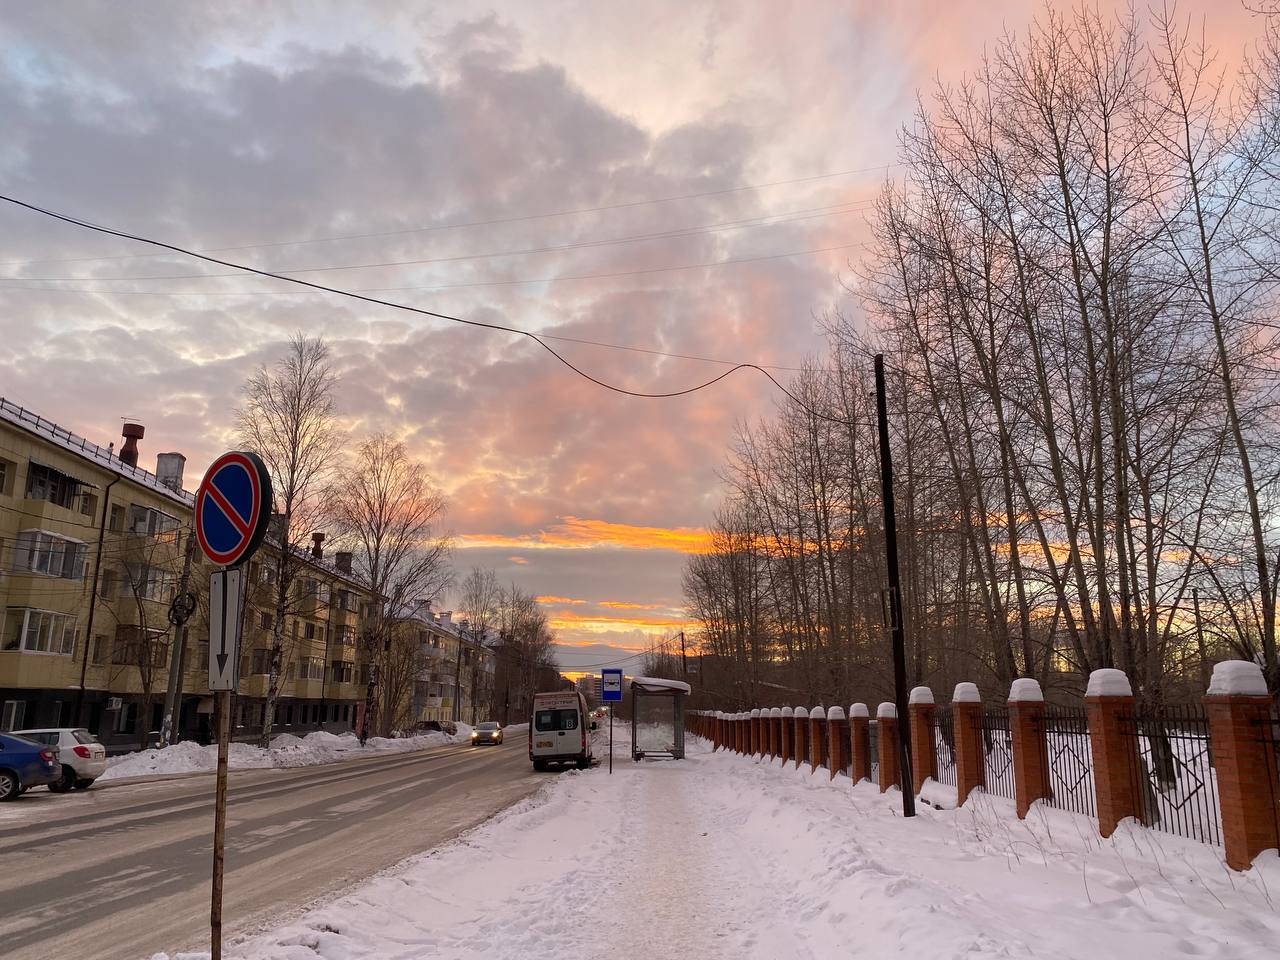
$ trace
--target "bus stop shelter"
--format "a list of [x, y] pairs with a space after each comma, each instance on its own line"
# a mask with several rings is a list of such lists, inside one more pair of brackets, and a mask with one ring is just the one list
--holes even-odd
[[681, 681], [659, 678], [635, 677], [630, 680], [632, 751], [634, 761], [650, 758], [684, 759], [685, 745], [685, 701], [691, 690], [689, 685]]

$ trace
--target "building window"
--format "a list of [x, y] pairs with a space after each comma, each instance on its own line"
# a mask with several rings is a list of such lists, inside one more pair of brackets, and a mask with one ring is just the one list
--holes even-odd
[[356, 642], [356, 629], [354, 625], [341, 625], [338, 637], [338, 642], [344, 646], [354, 646]]
[[10, 731], [23, 728], [25, 713], [25, 701], [13, 700], [6, 700], [3, 706], [3, 711], [0, 715], [0, 731]]
[[172, 597], [176, 584], [176, 576], [156, 566], [146, 565], [144, 566], [130, 566], [127, 570], [130, 589], [138, 598], [160, 602], [168, 602]]
[[128, 509], [128, 531], [133, 534], [150, 536], [163, 541], [176, 542], [181, 521], [177, 518], [157, 510], [133, 503]]
[[31, 461], [28, 467], [26, 494], [27, 499], [44, 500], [67, 509], [72, 509], [81, 484], [77, 479], [45, 465]]
[[0, 495], [11, 495], [12, 491], [14, 477], [16, 472], [16, 466], [13, 462], [6, 459], [0, 458]]
[[112, 532], [119, 533], [124, 531], [126, 511], [124, 506], [120, 504], [112, 504], [110, 510], [109, 528]]
[[18, 536], [16, 562], [18, 568], [47, 576], [76, 580], [83, 580], [87, 548], [85, 543], [40, 530], [26, 530]]
[[112, 569], [106, 569], [101, 572], [99, 580], [99, 596], [103, 599], [111, 599], [115, 595], [117, 584], [118, 574], [116, 570]]
[[339, 683], [352, 683], [354, 676], [354, 663], [347, 661], [333, 661], [332, 666], [332, 681]]
[[315, 639], [317, 634], [316, 624], [312, 622], [308, 622], [304, 624], [304, 629], [303, 633], [304, 639], [311, 640]]
[[80, 496], [80, 511], [82, 515], [91, 518], [95, 517], [97, 508], [98, 500], [97, 495], [86, 492]]
[[71, 656], [75, 649], [75, 617], [50, 611], [21, 608], [8, 608], [6, 615], [3, 638], [0, 649], [4, 651], [18, 651]]
[[303, 657], [298, 659], [298, 679], [303, 681], [324, 679], [324, 659], [319, 657]]
[[266, 675], [270, 673], [271, 653], [270, 649], [264, 648], [255, 648], [252, 655], [251, 674], [260, 675]]
[[260, 628], [264, 630], [270, 630], [272, 625], [272, 617], [270, 613], [266, 612], [261, 612], [259, 615]]
[[104, 665], [108, 663], [111, 657], [112, 647], [110, 636], [99, 634], [94, 637], [92, 652], [92, 662], [96, 665]]
[[159, 667], [167, 664], [169, 648], [165, 631], [156, 629], [144, 629], [134, 625], [120, 625], [117, 629], [112, 651], [112, 664], [120, 666]]

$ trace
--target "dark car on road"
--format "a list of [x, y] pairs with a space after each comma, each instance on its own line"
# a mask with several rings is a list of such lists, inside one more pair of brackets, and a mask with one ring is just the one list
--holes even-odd
[[60, 780], [62, 772], [58, 757], [58, 750], [14, 735], [0, 733], [0, 801], [14, 800], [24, 791], [34, 786], [51, 784]]
[[499, 724], [495, 722], [490, 721], [479, 723], [471, 732], [471, 744], [475, 746], [484, 745], [501, 745], [503, 741], [503, 732]]
[[454, 722], [445, 720], [424, 720], [416, 723], [414, 729], [414, 734], [422, 734], [432, 732], [441, 732], [451, 736], [457, 734], [457, 727]]

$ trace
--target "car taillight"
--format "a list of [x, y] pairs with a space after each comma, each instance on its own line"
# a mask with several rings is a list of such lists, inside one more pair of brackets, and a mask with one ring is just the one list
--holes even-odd
[[40, 751], [40, 755], [41, 759], [48, 763], [54, 763], [57, 759], [57, 754], [47, 749]]
[[79, 745], [72, 748], [75, 755], [83, 759], [90, 759], [91, 755], [90, 750], [85, 746]]

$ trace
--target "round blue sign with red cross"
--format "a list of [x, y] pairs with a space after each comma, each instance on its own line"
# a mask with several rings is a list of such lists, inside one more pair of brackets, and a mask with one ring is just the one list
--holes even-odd
[[211, 562], [220, 566], [234, 566], [244, 561], [257, 550], [265, 536], [271, 515], [272, 489], [269, 473], [261, 459], [251, 452], [231, 451], [217, 458], [208, 469], [197, 491], [194, 508], [196, 535], [202, 551]]

